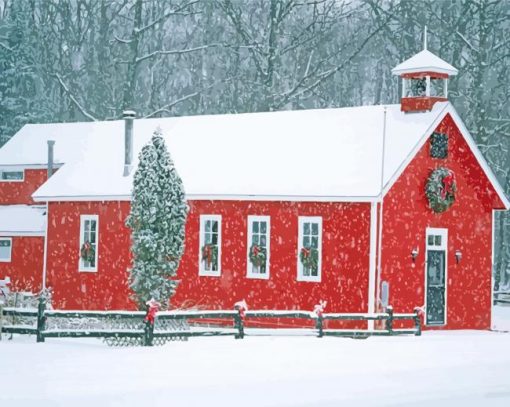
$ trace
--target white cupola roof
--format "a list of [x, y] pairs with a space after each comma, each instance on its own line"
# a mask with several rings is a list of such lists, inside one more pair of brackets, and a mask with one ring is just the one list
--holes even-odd
[[445, 74], [452, 76], [458, 73], [457, 69], [442, 59], [432, 53], [426, 49], [424, 50], [396, 66], [396, 67], [391, 70], [394, 75], [398, 75], [421, 72], [431, 72]]

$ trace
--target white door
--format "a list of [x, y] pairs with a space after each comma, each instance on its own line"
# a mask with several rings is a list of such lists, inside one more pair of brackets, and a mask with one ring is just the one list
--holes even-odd
[[425, 287], [426, 325], [446, 325], [447, 296], [447, 241], [448, 233], [447, 229], [435, 228], [427, 228], [426, 233], [426, 252], [425, 275]]

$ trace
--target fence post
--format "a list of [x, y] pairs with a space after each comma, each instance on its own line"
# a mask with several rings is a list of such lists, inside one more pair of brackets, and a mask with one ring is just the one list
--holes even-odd
[[386, 308], [386, 313], [388, 314], [388, 318], [386, 321], [386, 326], [389, 335], [393, 335], [393, 307], [390, 305], [389, 304]]
[[320, 315], [317, 315], [316, 324], [316, 328], [318, 331], [318, 337], [321, 338], [323, 337], [323, 318], [322, 314], [318, 314]]
[[143, 345], [146, 346], [153, 346], [154, 330], [154, 322], [147, 318], [143, 321], [145, 322], [144, 329], [144, 341]]
[[42, 295], [41, 295], [38, 300], [38, 304], [37, 325], [37, 342], [45, 342], [45, 339], [43, 334], [46, 327], [45, 328], [46, 322], [46, 318], [44, 314], [45, 313], [46, 305], [46, 298]]
[[244, 337], [244, 320], [243, 316], [244, 312], [242, 309], [237, 309], [238, 313], [234, 316], [235, 327], [238, 331], [239, 332], [235, 335], [235, 339], [243, 339]]
[[414, 310], [414, 319], [416, 332], [415, 330], [415, 336], [421, 336], [421, 321], [420, 316], [421, 310], [419, 307], [415, 307]]

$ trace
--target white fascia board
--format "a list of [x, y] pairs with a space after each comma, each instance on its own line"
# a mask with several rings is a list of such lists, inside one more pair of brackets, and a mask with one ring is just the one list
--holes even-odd
[[0, 237], [44, 237], [45, 234], [44, 231], [0, 231]]
[[458, 74], [458, 70], [454, 70], [442, 68], [431, 66], [425, 66], [423, 67], [415, 68], [393, 69], [392, 72], [393, 75], [400, 75], [409, 73], [432, 72], [444, 74], [446, 74], [450, 76], [454, 76]]
[[[224, 194], [220, 195], [198, 194], [187, 194], [185, 199], [192, 200], [214, 200], [247, 201], [276, 201], [299, 202], [338, 202], [361, 203], [380, 202], [380, 195], [372, 196], [309, 196], [287, 195], [230, 195]], [[119, 195], [75, 196], [42, 196], [32, 195], [33, 200], [37, 202], [50, 202], [73, 201], [77, 202], [90, 201], [131, 201], [131, 195]]]
[[[35, 164], [1, 164], [0, 162], [0, 168], [10, 168], [8, 169], [13, 170], [40, 169], [47, 169], [48, 166], [47, 163]], [[62, 167], [65, 164], [61, 163], [54, 163], [53, 167], [54, 169]]]
[[426, 130], [415, 146], [411, 151], [406, 158], [397, 169], [395, 173], [393, 174], [385, 185], [383, 189], [383, 197], [387, 194], [394, 184], [398, 179], [423, 146], [427, 140], [429, 135], [434, 131], [444, 118], [449, 111], [450, 103], [447, 103], [445, 107], [439, 112], [436, 118]]

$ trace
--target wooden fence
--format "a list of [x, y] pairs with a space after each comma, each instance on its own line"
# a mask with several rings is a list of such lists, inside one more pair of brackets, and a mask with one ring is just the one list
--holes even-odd
[[494, 291], [493, 296], [494, 305], [503, 304], [510, 304], [510, 291]]
[[[15, 324], [5, 324], [0, 327], [3, 333], [36, 335], [37, 342], [44, 342], [46, 338], [61, 338], [65, 337], [80, 338], [86, 337], [103, 338], [139, 338], [144, 346], [152, 346], [155, 338], [211, 336], [232, 336], [239, 340], [246, 336], [281, 335], [318, 336], [316, 337], [333, 336], [360, 337], [402, 335], [421, 335], [421, 326], [419, 308], [414, 309], [414, 313], [402, 314], [394, 314], [391, 305], [384, 313], [329, 313], [317, 314], [307, 311], [254, 310], [244, 312], [240, 310], [178, 311], [167, 311], [157, 312], [154, 322], [147, 318], [148, 313], [141, 311], [65, 311], [47, 310], [44, 299], [40, 299], [38, 309], [4, 308], [2, 312], [3, 317], [19, 318], [36, 317], [36, 326]], [[113, 321], [137, 321], [144, 329], [47, 329], [47, 321], [52, 318], [90, 318]], [[325, 321], [353, 321], [357, 322], [382, 321], [382, 329], [324, 329]], [[269, 329], [250, 327], [250, 323], [260, 319], [275, 320], [283, 319], [302, 320], [306, 328], [282, 328], [278, 327]], [[189, 330], [155, 329], [157, 325], [169, 320], [190, 322], [205, 321], [215, 321], [218, 327], [192, 325]], [[413, 328], [401, 329], [394, 328], [394, 321], [411, 321]]]

